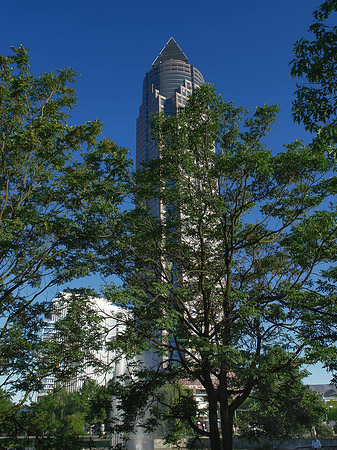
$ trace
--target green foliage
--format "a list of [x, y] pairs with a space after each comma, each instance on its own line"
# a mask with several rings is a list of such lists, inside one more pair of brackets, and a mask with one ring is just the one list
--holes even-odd
[[123, 181], [124, 173], [129, 164], [126, 160], [126, 151], [118, 148], [110, 139], [99, 140], [102, 124], [97, 120], [78, 125], [71, 125], [67, 122], [70, 110], [76, 105], [75, 91], [72, 85], [77, 77], [72, 69], [64, 69], [35, 76], [29, 71], [29, 56], [26, 48], [12, 48], [12, 55], [0, 58], [0, 311], [1, 318], [0, 343], [1, 354], [0, 374], [4, 389], [14, 392], [20, 391], [25, 393], [24, 400], [31, 391], [39, 388], [40, 378], [52, 369], [53, 361], [49, 358], [50, 368], [40, 359], [46, 344], [41, 342], [41, 327], [44, 316], [50, 312], [50, 305], [45, 301], [47, 290], [97, 270], [99, 258], [99, 248], [105, 238], [112, 238], [118, 215], [118, 206], [123, 199]]
[[[118, 401], [111, 422], [112, 428], [114, 433], [127, 435], [133, 432], [135, 423], [140, 424], [149, 433], [154, 433], [170, 445], [178, 445], [183, 437], [190, 436], [191, 426], [198, 422], [198, 418], [200, 413], [197, 409], [196, 403], [191, 390], [183, 385], [181, 380], [177, 380], [170, 374], [160, 373], [145, 367], [141, 364], [131, 364], [131, 372], [109, 382], [109, 391]], [[137, 379], [133, 378], [136, 372]]]
[[27, 429], [28, 434], [35, 437], [35, 448], [42, 449], [51, 448], [68, 450], [81, 447], [78, 439], [80, 434], [84, 434], [85, 422], [85, 414], [86, 406], [80, 393], [69, 393], [64, 390], [59, 391], [42, 398], [37, 404], [33, 406], [26, 416]]
[[0, 423], [0, 435], [8, 438], [6, 442], [5, 438], [2, 442], [5, 446], [7, 443], [7, 441], [11, 441], [13, 437], [17, 435], [17, 424], [15, 420], [15, 414], [12, 412], [12, 414], [8, 414], [8, 410], [9, 411], [13, 411], [13, 403], [9, 395], [1, 389], [0, 392], [0, 415], [3, 416], [3, 420]]
[[242, 411], [238, 411], [238, 423], [241, 436], [246, 437], [250, 440], [265, 440], [273, 443], [276, 448], [287, 439], [299, 437], [303, 437], [306, 433], [310, 433], [313, 427], [319, 427], [326, 416], [326, 408], [324, 403], [318, 394], [314, 393], [309, 387], [302, 384], [302, 378], [307, 374], [300, 371], [295, 367], [288, 367], [286, 371], [276, 374], [265, 380], [254, 389], [249, 398], [250, 402], [247, 402], [242, 405]]
[[[85, 386], [82, 389], [82, 396], [87, 399], [87, 404], [86, 419], [88, 424], [92, 425], [96, 425], [102, 422], [106, 423], [106, 429], [108, 429], [110, 424], [110, 418], [112, 406], [111, 407], [113, 393], [109, 384], [106, 386], [94, 386], [94, 389], [90, 388], [90, 387], [90, 383], [83, 385]], [[90, 389], [88, 393], [85, 391], [88, 390], [87, 385], [88, 385]]]
[[198, 419], [201, 412], [197, 407], [192, 390], [182, 385], [182, 382], [175, 382], [170, 384], [165, 385], [161, 392], [160, 403], [164, 409], [164, 414], [162, 420], [163, 432], [163, 436], [167, 444], [178, 445], [182, 438], [190, 435], [191, 424], [198, 423]]
[[[106, 248], [106, 272], [117, 273], [125, 280], [125, 290], [114, 288], [106, 291], [111, 300], [129, 308], [137, 320], [130, 319], [124, 334], [120, 335], [114, 345], [124, 350], [141, 354], [145, 346], [150, 347], [154, 368], [145, 375], [149, 378], [138, 377], [138, 369], [134, 367], [132, 387], [145, 398], [156, 394], [161, 384], [185, 379], [202, 386], [206, 394], [210, 430], [199, 430], [196, 417], [191, 417], [189, 424], [194, 433], [210, 437], [212, 449], [219, 449], [221, 438], [226, 448], [231, 448], [233, 414], [257, 387], [272, 375], [281, 374], [291, 366], [322, 361], [331, 369], [335, 363], [337, 330], [336, 325], [335, 280], [337, 213], [335, 205], [328, 202], [336, 193], [333, 163], [321, 152], [316, 152], [297, 141], [288, 145], [282, 153], [274, 155], [263, 143], [263, 139], [274, 124], [278, 108], [265, 105], [250, 116], [244, 109], [222, 101], [211, 86], [204, 86], [194, 92], [184, 109], [175, 116], [160, 115], [153, 122], [152, 135], [160, 151], [160, 158], [151, 161], [134, 175], [133, 190], [135, 209], [124, 214], [120, 245], [116, 250], [117, 258], [109, 258], [113, 244]], [[161, 218], [153, 212], [160, 208], [162, 212]]]
[[301, 83], [297, 85], [296, 97], [293, 103], [293, 116], [296, 122], [303, 123], [307, 130], [314, 134], [315, 138], [314, 143], [329, 152], [335, 154], [337, 139], [337, 94], [336, 90], [337, 82], [337, 60], [336, 56], [337, 36], [336, 16], [337, 8], [337, 0], [325, 0], [313, 14], [315, 20], [308, 30], [312, 37], [311, 40], [302, 38], [295, 43], [294, 49], [295, 57], [291, 63], [291, 75], [300, 79]]
[[53, 302], [53, 314], [58, 318], [53, 324], [53, 332], [52, 336], [47, 336], [41, 344], [40, 363], [40, 370], [43, 370], [44, 374], [52, 373], [56, 380], [62, 382], [80, 377], [81, 375], [85, 377], [86, 369], [102, 373], [107, 372], [109, 362], [101, 360], [99, 352], [104, 346], [108, 331], [103, 321], [102, 316], [95, 305], [92, 301], [94, 294], [91, 289], [71, 289], [58, 295]]
[[32, 416], [30, 419], [30, 426], [32, 431], [32, 435], [42, 436], [47, 435], [51, 436], [58, 435], [62, 436], [65, 438], [72, 436], [78, 436], [79, 434], [84, 432], [85, 420], [85, 415], [83, 411], [84, 406], [81, 401], [81, 396], [77, 393], [67, 393], [64, 389], [54, 394], [41, 398], [40, 402], [32, 409]]
[[320, 423], [316, 428], [317, 435], [321, 437], [332, 437], [334, 434], [333, 427], [323, 423]]
[[[28, 445], [24, 436], [29, 436], [30, 440], [34, 442], [34, 448], [41, 450], [71, 450], [83, 448], [84, 444], [82, 440], [82, 436], [87, 434], [87, 429], [88, 425], [95, 425], [98, 430], [99, 424], [107, 419], [107, 411], [103, 411], [103, 405], [97, 406], [98, 399], [103, 398], [102, 391], [108, 391], [105, 387], [97, 386], [93, 381], [89, 381], [83, 384], [81, 391], [75, 392], [69, 392], [59, 387], [51, 394], [41, 397], [37, 403], [33, 404], [29, 407], [24, 408], [7, 418], [7, 428], [2, 430], [6, 433], [7, 438], [1, 442], [8, 447], [5, 448], [26, 448]], [[111, 393], [109, 393], [110, 407], [111, 409]], [[96, 403], [96, 407], [92, 406]]]
[[331, 401], [327, 402], [327, 417], [329, 421], [333, 421], [337, 422], [337, 400], [335, 401]]

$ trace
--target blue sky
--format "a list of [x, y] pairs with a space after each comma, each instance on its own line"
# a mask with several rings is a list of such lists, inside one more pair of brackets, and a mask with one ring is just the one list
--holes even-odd
[[[277, 124], [266, 141], [275, 153], [281, 151], [283, 145], [295, 139], [308, 139], [302, 127], [294, 124], [291, 117], [291, 103], [297, 82], [291, 78], [289, 64], [293, 56], [292, 51], [294, 42], [305, 35], [312, 20], [312, 12], [321, 3], [316, 0], [211, 0], [207, 3], [199, 0], [171, 1], [137, 0], [94, 0], [60, 0], [56, 2], [37, 0], [12, 0], [1, 5], [0, 54], [9, 55], [11, 46], [25, 45], [30, 48], [32, 71], [36, 74], [70, 66], [81, 75], [77, 82], [78, 106], [73, 112], [71, 122], [77, 124], [98, 118], [104, 122], [104, 135], [113, 139], [118, 145], [129, 148], [134, 156], [135, 150], [135, 125], [141, 98], [144, 75], [169, 38], [173, 36], [193, 64], [201, 71], [206, 81], [214, 83], [217, 90], [224, 98], [254, 110], [256, 106], [266, 103], [279, 105], [281, 109]], [[329, 378], [315, 368], [315, 375], [309, 381], [313, 383], [329, 382]]]
[[265, 103], [276, 103], [280, 105], [279, 125], [275, 127], [269, 139], [274, 151], [280, 151], [283, 144], [303, 135], [302, 129], [292, 123], [290, 108], [296, 81], [290, 78], [289, 62], [292, 58], [292, 50], [295, 40], [303, 36], [312, 20], [312, 11], [321, 3], [316, 0], [212, 0], [207, 4], [199, 0], [171, 1], [101, 0], [60, 0], [56, 2], [37, 0], [14, 0], [3, 3], [1, 9], [2, 23], [0, 30], [0, 52], [7, 56], [11, 45], [17, 46], [22, 43], [30, 48], [32, 70], [36, 73], [71, 66], [82, 75], [78, 79], [78, 107], [73, 113], [73, 122], [78, 123], [99, 118], [105, 123], [104, 134], [110, 137], [120, 145], [135, 151], [135, 123], [141, 99], [142, 83], [145, 73], [170, 37], [173, 36], [191, 61], [203, 74], [206, 81], [214, 83], [218, 92], [227, 100], [234, 100], [237, 105], [243, 105], [252, 109]]

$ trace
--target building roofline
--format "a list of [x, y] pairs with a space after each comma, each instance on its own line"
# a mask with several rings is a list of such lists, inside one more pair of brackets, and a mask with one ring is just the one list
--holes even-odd
[[152, 68], [162, 63], [163, 62], [171, 60], [180, 60], [186, 62], [184, 63], [188, 63], [188, 59], [184, 52], [182, 50], [173, 37], [170, 37], [170, 38], [165, 45], [158, 56], [157, 57], [152, 64]]

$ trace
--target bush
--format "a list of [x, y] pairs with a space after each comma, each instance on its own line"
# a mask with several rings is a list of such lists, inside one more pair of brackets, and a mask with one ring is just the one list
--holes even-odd
[[317, 435], [323, 437], [331, 437], [334, 435], [334, 431], [332, 427], [326, 424], [320, 424], [315, 427], [316, 429]]

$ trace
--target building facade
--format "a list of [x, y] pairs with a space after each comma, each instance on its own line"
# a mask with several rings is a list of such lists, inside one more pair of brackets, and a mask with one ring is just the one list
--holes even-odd
[[136, 138], [136, 169], [140, 168], [145, 161], [155, 159], [158, 155], [158, 150], [153, 142], [151, 142], [150, 123], [153, 115], [162, 112], [168, 115], [174, 114], [177, 110], [185, 105], [188, 97], [192, 92], [193, 88], [200, 86], [204, 81], [203, 77], [199, 70], [190, 64], [187, 57], [173, 38], [171, 37], [153, 63], [150, 71], [146, 73], [143, 84], [143, 93], [142, 100], [137, 121]]
[[[101, 337], [102, 341], [99, 350], [95, 350], [94, 356], [106, 369], [94, 367], [88, 363], [83, 371], [79, 372], [75, 377], [63, 385], [68, 392], [72, 392], [80, 390], [85, 380], [88, 379], [94, 380], [97, 384], [106, 386], [109, 380], [124, 373], [126, 369], [126, 362], [125, 358], [120, 358], [116, 359], [116, 355], [109, 348], [107, 344], [111, 340], [124, 329], [123, 321], [119, 320], [127, 315], [126, 311], [119, 307], [110, 303], [103, 298], [88, 298], [88, 304], [97, 314], [100, 318], [101, 322], [100, 324], [105, 331]], [[68, 293], [61, 293], [52, 300], [52, 311], [49, 318], [45, 320], [42, 330], [42, 340], [47, 341], [58, 340], [55, 324], [60, 320], [67, 317], [67, 309], [59, 299], [69, 297]], [[36, 395], [37, 399], [52, 392], [58, 384], [56, 377], [52, 374], [50, 374], [42, 380], [42, 388]]]
[[[200, 71], [191, 64], [185, 54], [173, 38], [171, 37], [153, 63], [150, 71], [146, 73], [143, 83], [143, 88], [142, 103], [139, 110], [139, 116], [137, 120], [136, 137], [136, 169], [141, 168], [143, 164], [159, 157], [159, 151], [155, 144], [151, 139], [151, 121], [153, 115], [164, 112], [167, 115], [174, 115], [178, 111], [185, 106], [188, 98], [194, 89], [199, 87], [204, 83], [204, 79]], [[181, 380], [183, 385], [191, 390], [200, 408], [204, 407], [205, 392], [198, 382], [187, 380]], [[165, 206], [159, 200], [150, 202], [151, 207], [154, 214], [162, 219], [165, 214]], [[147, 367], [153, 366], [153, 361], [158, 364], [158, 360], [150, 349], [146, 354], [142, 356], [144, 362]], [[142, 448], [148, 449], [146, 445]]]

